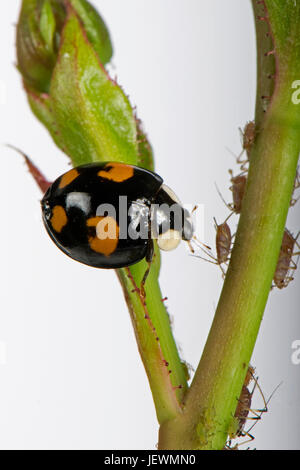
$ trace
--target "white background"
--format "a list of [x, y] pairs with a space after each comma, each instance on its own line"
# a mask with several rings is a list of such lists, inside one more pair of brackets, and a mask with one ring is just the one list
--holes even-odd
[[[0, 448], [46, 448], [155, 449], [158, 428], [149, 387], [137, 350], [132, 327], [115, 273], [86, 267], [65, 257], [49, 239], [41, 223], [39, 202], [40, 194], [19, 155], [2, 146], [1, 153], [0, 314]], [[238, 0], [95, 0], [110, 28], [115, 50], [114, 60], [115, 72], [143, 121], [155, 150], [157, 170], [185, 203], [205, 203], [205, 230], [207, 243], [214, 244], [213, 215], [220, 223], [229, 214], [213, 186], [216, 181], [225, 198], [230, 201], [228, 168], [235, 168], [234, 158], [226, 148], [237, 154], [241, 148], [238, 128], [253, 118], [255, 95], [255, 34], [250, 1]], [[292, 342], [300, 338], [299, 299], [299, 272], [294, 282], [285, 290], [271, 293], [252, 362], [260, 378], [260, 384], [267, 398], [279, 382], [284, 381], [270, 403], [270, 410], [254, 430], [256, 439], [252, 447], [272, 449], [285, 448], [300, 448], [300, 367], [291, 364]], [[222, 283], [219, 268], [189, 256], [183, 246], [174, 252], [164, 254], [161, 276], [162, 294], [168, 296], [168, 309], [173, 319], [174, 334], [184, 359], [196, 368], [210, 326]], [[25, 150], [51, 180], [68, 168], [68, 161], [52, 142], [46, 131], [31, 114], [15, 66], [15, 25], [21, 1], [13, 0], [2, 5], [0, 21], [1, 66], [0, 87], [0, 143], [11, 143]], [[288, 227], [296, 233], [299, 229], [299, 205], [292, 209]], [[258, 394], [255, 405], [262, 405]]]

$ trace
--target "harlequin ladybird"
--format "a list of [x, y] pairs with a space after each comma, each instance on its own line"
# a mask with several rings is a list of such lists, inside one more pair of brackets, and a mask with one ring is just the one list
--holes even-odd
[[177, 247], [181, 239], [188, 241], [193, 237], [193, 226], [189, 212], [183, 208], [176, 196], [164, 183], [160, 176], [148, 170], [131, 165], [112, 162], [104, 162], [84, 165], [72, 169], [58, 178], [47, 190], [41, 202], [44, 224], [51, 238], [62, 251], [72, 258], [87, 265], [99, 268], [119, 268], [129, 266], [145, 258], [150, 264], [153, 253], [153, 239], [157, 239], [158, 245], [162, 250], [171, 250]]

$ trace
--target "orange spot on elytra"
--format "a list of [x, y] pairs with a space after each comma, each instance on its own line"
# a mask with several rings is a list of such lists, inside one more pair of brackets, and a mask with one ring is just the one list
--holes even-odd
[[91, 236], [88, 238], [91, 249], [96, 252], [108, 256], [112, 254], [116, 249], [118, 244], [119, 236], [119, 227], [115, 219], [109, 216], [103, 217], [96, 216], [87, 220], [87, 227], [95, 227], [96, 231], [96, 236]]
[[50, 220], [53, 229], [58, 233], [60, 233], [65, 225], [67, 224], [68, 219], [65, 211], [63, 207], [58, 205], [53, 207], [52, 212], [52, 216]]
[[98, 172], [98, 176], [102, 177], [103, 178], [111, 180], [115, 182], [122, 182], [130, 178], [134, 175], [134, 169], [132, 166], [116, 162], [112, 163], [108, 163], [104, 168], [105, 169]]
[[67, 186], [68, 185], [78, 177], [79, 173], [76, 169], [72, 169], [66, 173], [62, 176], [58, 187], [61, 189]]

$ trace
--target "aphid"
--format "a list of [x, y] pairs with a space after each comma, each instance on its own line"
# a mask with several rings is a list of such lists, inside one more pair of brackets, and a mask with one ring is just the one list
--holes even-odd
[[230, 228], [227, 221], [231, 214], [227, 218], [222, 224], [218, 225], [215, 218], [214, 219], [216, 234], [215, 245], [216, 243], [216, 256], [213, 255], [210, 248], [204, 244], [205, 248], [200, 246], [201, 250], [208, 256], [212, 259], [209, 260], [200, 256], [196, 255], [198, 257], [213, 264], [219, 265], [222, 272], [224, 276], [225, 274], [223, 269], [222, 264], [226, 264], [230, 257], [231, 248], [232, 244], [232, 240], [233, 236], [232, 236]]
[[231, 205], [232, 211], [236, 213], [236, 214], [240, 214], [242, 208], [242, 204], [245, 193], [247, 180], [247, 176], [243, 174], [237, 175], [238, 176], [233, 176], [233, 174], [231, 170], [230, 170], [232, 186], [229, 188], [232, 190], [233, 198], [233, 204]]
[[251, 405], [253, 392], [250, 392], [247, 386], [244, 384], [240, 395], [234, 417], [237, 419], [238, 425], [236, 433], [236, 437], [240, 437], [244, 435], [243, 430], [250, 411], [251, 411]]
[[[257, 381], [254, 376], [255, 369], [250, 365], [249, 366], [247, 372], [241, 392], [238, 402], [234, 417], [236, 418], [238, 425], [236, 431], [236, 436], [239, 437], [243, 435], [243, 430], [250, 411], [252, 411], [251, 408], [252, 397], [256, 386], [257, 385]], [[255, 380], [255, 385], [251, 393], [249, 390], [248, 387], [252, 380]]]
[[[261, 418], [263, 413], [268, 412], [268, 405], [271, 399], [281, 384], [281, 382], [273, 391], [267, 401], [258, 382], [258, 377], [254, 377], [255, 369], [250, 365], [249, 365], [242, 389], [238, 402], [234, 416], [228, 430], [229, 440], [226, 444], [225, 448], [228, 449], [237, 450], [239, 446], [254, 440], [254, 436], [250, 432]], [[263, 409], [255, 409], [251, 408], [252, 398], [256, 388], [258, 388], [264, 404]], [[248, 437], [247, 441], [240, 442], [231, 447], [231, 440], [240, 437]], [[253, 420], [255, 421], [249, 429], [245, 430], [245, 425], [247, 420]], [[248, 387], [251, 381], [255, 382], [254, 386], [251, 392], [249, 391]], [[250, 412], [252, 416], [249, 416]]]
[[218, 192], [225, 205], [227, 206], [229, 210], [236, 214], [240, 214], [242, 208], [242, 204], [245, 193], [247, 181], [247, 177], [244, 173], [234, 176], [232, 170], [228, 170], [231, 176], [231, 181], [232, 185], [229, 189], [232, 191], [233, 203], [227, 203], [224, 199], [218, 188], [217, 189]]
[[[256, 135], [256, 129], [255, 122], [253, 121], [249, 121], [245, 126], [243, 132], [240, 128], [240, 132], [242, 136], [242, 148], [243, 148], [241, 153], [237, 159], [237, 163], [242, 165], [241, 166], [241, 170], [245, 170], [245, 166], [249, 161], [252, 148], [255, 141]], [[242, 154], [243, 156], [244, 151], [246, 151], [247, 159], [243, 160], [241, 160]]]
[[297, 270], [297, 264], [293, 261], [292, 257], [295, 256], [300, 255], [300, 251], [298, 252], [294, 252], [295, 243], [300, 250], [300, 247], [297, 241], [299, 233], [295, 239], [292, 234], [286, 229], [285, 229], [281, 246], [278, 260], [273, 279], [275, 286], [281, 289], [287, 287], [289, 283], [294, 279], [290, 274], [291, 270]]
[[245, 149], [248, 157], [249, 158], [251, 150], [255, 140], [256, 134], [256, 129], [255, 122], [253, 121], [249, 121], [246, 125], [243, 132], [243, 149]]
[[229, 260], [231, 248], [232, 240], [232, 236], [230, 228], [227, 223], [228, 217], [222, 224], [218, 225], [215, 218], [214, 219], [216, 231], [216, 244], [217, 260], [220, 265], [227, 262]]
[[[255, 370], [250, 364], [247, 372], [235, 412], [234, 416], [229, 428], [228, 433], [230, 439], [228, 443], [231, 448], [231, 440], [241, 437], [248, 437], [249, 439], [241, 444], [254, 440], [254, 436], [250, 434], [250, 430], [254, 427], [252, 426], [249, 430], [245, 431], [245, 425], [247, 420], [255, 420], [256, 422], [261, 419], [262, 414], [268, 411], [267, 405], [271, 397], [269, 399], [267, 403], [264, 396], [264, 395], [258, 383], [257, 379], [254, 375]], [[251, 409], [252, 398], [256, 387], [258, 388], [262, 397], [264, 404], [264, 408], [260, 409]], [[255, 383], [253, 388], [251, 392], [249, 391], [248, 386], [253, 379]], [[251, 413], [251, 416], [248, 414]]]

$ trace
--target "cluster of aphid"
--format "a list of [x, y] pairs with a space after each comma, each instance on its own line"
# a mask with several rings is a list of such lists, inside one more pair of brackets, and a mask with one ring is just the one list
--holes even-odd
[[[250, 160], [251, 152], [256, 136], [256, 130], [254, 121], [249, 121], [242, 132], [240, 129], [242, 136], [242, 152], [237, 158], [237, 162], [240, 167], [240, 173], [234, 177], [232, 170], [228, 170], [231, 176], [231, 184], [230, 189], [232, 192], [232, 203], [227, 203], [219, 192], [220, 196], [230, 211], [230, 213], [223, 223], [218, 224], [214, 218], [216, 233], [216, 237], [215, 241], [216, 249], [216, 256], [213, 255], [211, 248], [205, 245], [203, 246], [198, 245], [200, 248], [210, 259], [204, 258], [198, 255], [195, 255], [212, 263], [220, 266], [223, 276], [225, 276], [225, 268], [229, 261], [234, 237], [228, 224], [229, 219], [233, 214], [240, 215], [243, 201], [246, 189], [248, 173], [248, 167]], [[288, 229], [285, 229], [279, 256], [273, 279], [274, 285], [280, 289], [286, 287], [293, 278], [292, 273], [297, 268], [297, 264], [293, 258], [300, 255], [300, 246], [297, 241], [300, 231], [295, 238]], [[300, 186], [300, 177], [298, 172], [294, 184], [294, 193]], [[294, 206], [299, 198], [293, 196], [290, 205]], [[295, 251], [295, 245], [299, 250]]]
[[[229, 263], [234, 236], [232, 233], [228, 223], [229, 218], [234, 214], [240, 215], [242, 204], [246, 188], [248, 168], [247, 167], [250, 158], [250, 154], [255, 138], [255, 125], [253, 121], [248, 122], [246, 125], [244, 130], [242, 133], [242, 152], [237, 158], [237, 162], [241, 168], [241, 173], [234, 177], [232, 170], [229, 171], [231, 178], [232, 203], [227, 203], [221, 194], [218, 189], [217, 189], [223, 201], [230, 211], [230, 213], [223, 223], [218, 224], [214, 218], [216, 233], [215, 243], [216, 247], [216, 256], [213, 255], [211, 248], [206, 245], [202, 246], [198, 243], [199, 248], [211, 259], [204, 258], [198, 255], [197, 256], [219, 266], [222, 272], [223, 276], [225, 276], [224, 264], [225, 266]], [[246, 158], [242, 159], [245, 152], [246, 154]]]

